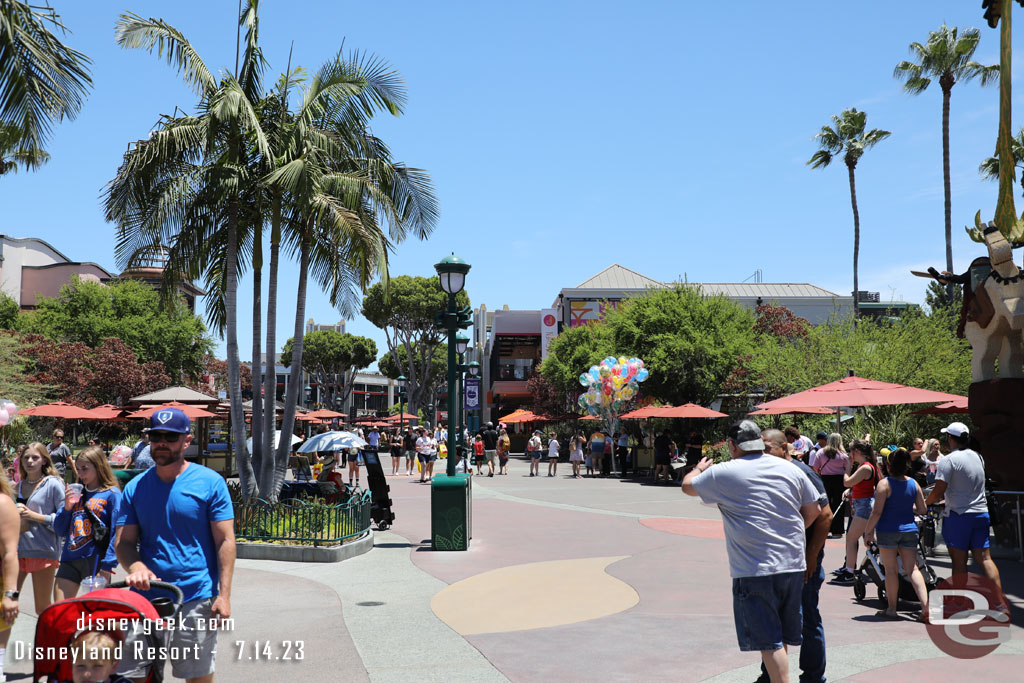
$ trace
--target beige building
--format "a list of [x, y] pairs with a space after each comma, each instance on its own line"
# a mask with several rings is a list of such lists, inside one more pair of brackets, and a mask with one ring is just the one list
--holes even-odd
[[84, 280], [103, 282], [112, 278], [111, 274], [99, 265], [89, 262], [74, 262], [45, 241], [35, 238], [18, 238], [0, 234], [0, 290], [16, 301], [23, 310], [35, 309], [39, 297], [56, 297], [61, 287], [69, 282], [74, 274]]

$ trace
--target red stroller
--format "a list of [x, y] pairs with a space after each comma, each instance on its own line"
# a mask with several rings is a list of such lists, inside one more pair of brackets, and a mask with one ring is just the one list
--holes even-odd
[[[109, 587], [51, 604], [39, 615], [35, 637], [36, 653], [57, 653], [69, 646], [83, 624], [88, 627], [88, 622], [108, 624], [114, 621], [126, 620], [132, 623], [143, 620], [171, 619], [177, 614], [183, 604], [183, 594], [179, 588], [170, 583], [151, 581], [151, 587], [170, 592], [175, 598], [158, 597], [151, 601], [139, 593], [127, 589], [127, 583], [113, 582]], [[71, 657], [38, 658], [34, 660], [33, 680], [69, 681], [73, 678]], [[160, 683], [163, 679], [163, 661], [155, 662], [145, 683]], [[157, 629], [149, 629], [149, 634], [142, 637], [154, 640], [149, 644], [158, 647], [162, 644], [156, 641], [160, 634]]]

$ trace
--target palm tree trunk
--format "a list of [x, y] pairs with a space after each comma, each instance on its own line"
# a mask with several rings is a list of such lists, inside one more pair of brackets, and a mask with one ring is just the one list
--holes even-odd
[[[943, 154], [945, 230], [946, 270], [952, 274], [953, 268], [951, 218], [951, 189], [950, 166], [949, 120], [951, 88], [943, 88], [942, 134]], [[954, 294], [954, 283], [948, 283], [946, 287], [948, 301], [952, 302]]]
[[854, 317], [855, 324], [859, 316], [859, 288], [858, 271], [860, 232], [859, 221], [859, 214], [857, 205], [855, 183], [855, 169], [856, 161], [852, 163], [847, 163], [850, 187], [851, 202], [854, 221], [853, 277]]
[[262, 227], [254, 224], [253, 245], [253, 267], [252, 352], [253, 392], [252, 405], [251, 432], [253, 443], [251, 455], [254, 473], [260, 472], [262, 461], [266, 459], [265, 450], [263, 446], [263, 399], [259, 387], [259, 371], [261, 364], [262, 302], [261, 298], [262, 288]]
[[[267, 323], [266, 346], [268, 357], [276, 353], [276, 319], [279, 247], [281, 235], [281, 198], [279, 193], [275, 193], [272, 215], [270, 254], [270, 268], [268, 288]], [[270, 403], [273, 417], [268, 419], [264, 431], [264, 441], [268, 455], [275, 453], [273, 440], [276, 417], [276, 389], [277, 385], [276, 370], [276, 362], [272, 363], [268, 362], [264, 383], [264, 392]], [[269, 491], [273, 489], [276, 455], [263, 459], [260, 475], [261, 487], [265, 485]], [[282, 431], [282, 442], [288, 435]]]
[[[290, 372], [281, 427], [282, 434], [290, 434], [293, 428], [298, 391], [301, 378], [303, 339], [307, 284], [307, 274], [309, 266], [311, 244], [309, 231], [313, 228], [307, 224], [306, 232], [303, 236], [300, 251], [300, 266]], [[290, 449], [290, 440], [283, 438], [278, 448], [275, 466], [275, 479], [272, 500], [276, 500], [285, 477]]]
[[246, 447], [245, 430], [240, 377], [240, 364], [237, 333], [237, 265], [238, 229], [237, 220], [238, 212], [237, 199], [234, 199], [229, 211], [225, 272], [226, 345], [232, 439], [241, 488], [244, 496], [249, 497], [256, 495], [257, 491], [249, 454]]

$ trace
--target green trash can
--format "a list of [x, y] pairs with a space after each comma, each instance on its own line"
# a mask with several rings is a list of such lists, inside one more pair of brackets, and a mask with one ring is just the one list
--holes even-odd
[[458, 550], [463, 551], [468, 549], [472, 533], [472, 513], [471, 476], [467, 474], [457, 474], [453, 477], [449, 477], [445, 474], [436, 474], [431, 481], [431, 537], [433, 550]]

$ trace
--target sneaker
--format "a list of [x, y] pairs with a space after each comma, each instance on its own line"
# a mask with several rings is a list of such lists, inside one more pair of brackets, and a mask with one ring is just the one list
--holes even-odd
[[838, 583], [852, 583], [856, 578], [854, 573], [848, 569], [844, 567], [842, 571], [839, 574], [835, 575], [834, 581]]
[[831, 574], [835, 576], [835, 575], [839, 575], [844, 573], [847, 567], [843, 566], [831, 572]]

